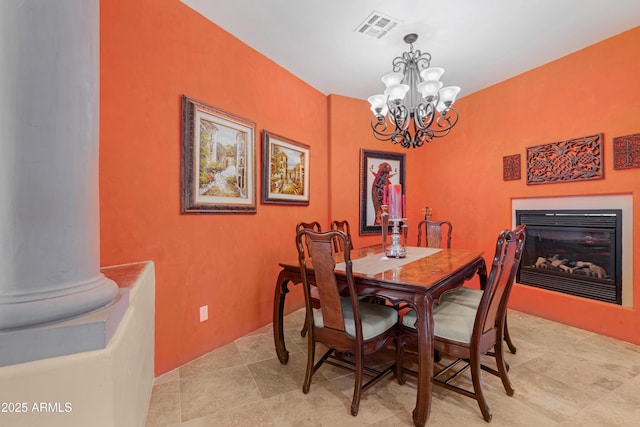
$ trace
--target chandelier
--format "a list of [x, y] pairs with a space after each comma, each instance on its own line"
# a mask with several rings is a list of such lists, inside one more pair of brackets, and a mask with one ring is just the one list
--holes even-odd
[[419, 147], [435, 138], [446, 136], [458, 121], [458, 111], [452, 107], [460, 88], [456, 86], [443, 87], [440, 78], [444, 72], [444, 68], [430, 67], [431, 55], [412, 48], [418, 37], [415, 33], [404, 36], [404, 41], [410, 45], [409, 51], [393, 59], [393, 72], [384, 75], [381, 80], [386, 86], [385, 93], [368, 97], [374, 117], [370, 120], [374, 135], [380, 141], [390, 141], [405, 148]]

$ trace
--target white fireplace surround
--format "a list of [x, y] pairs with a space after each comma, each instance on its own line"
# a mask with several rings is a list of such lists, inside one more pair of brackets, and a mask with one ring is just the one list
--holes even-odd
[[512, 226], [516, 227], [516, 210], [558, 210], [581, 209], [622, 209], [622, 306], [631, 307], [633, 302], [633, 200], [631, 194], [616, 194], [612, 195], [569, 196], [530, 198], [512, 198]]

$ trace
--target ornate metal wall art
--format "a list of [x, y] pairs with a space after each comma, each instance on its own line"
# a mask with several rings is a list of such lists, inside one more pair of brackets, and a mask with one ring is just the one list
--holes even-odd
[[614, 148], [614, 169], [640, 168], [640, 133], [637, 134], [629, 135], [613, 138]]
[[540, 145], [527, 148], [527, 185], [567, 182], [602, 179], [604, 178], [602, 142], [603, 138], [602, 134], [588, 136], [554, 143]]
[[521, 154], [514, 154], [516, 155], [503, 156], [503, 181], [513, 180], [517, 180], [521, 179]]

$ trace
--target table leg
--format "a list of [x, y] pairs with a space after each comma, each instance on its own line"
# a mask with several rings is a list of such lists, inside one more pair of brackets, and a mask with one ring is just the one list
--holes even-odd
[[414, 426], [421, 427], [425, 425], [430, 413], [432, 389], [433, 363], [433, 320], [432, 305], [433, 301], [430, 295], [420, 296], [415, 303], [415, 308], [417, 315], [415, 326], [417, 330], [418, 338], [418, 382], [416, 407], [413, 412], [413, 416]]
[[282, 270], [278, 277], [275, 289], [273, 316], [273, 326], [274, 340], [277, 356], [281, 364], [288, 364], [289, 353], [286, 349], [284, 338], [283, 327], [284, 307], [286, 294], [289, 292], [288, 286], [289, 280], [287, 277], [285, 270]]
[[483, 290], [485, 289], [487, 282], [488, 275], [487, 274], [486, 264], [484, 260], [485, 259], [481, 259], [480, 263], [478, 266], [477, 275], [478, 273], [480, 284], [480, 289]]

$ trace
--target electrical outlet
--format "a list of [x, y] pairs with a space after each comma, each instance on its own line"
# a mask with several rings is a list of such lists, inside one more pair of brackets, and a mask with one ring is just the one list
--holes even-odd
[[208, 320], [208, 305], [206, 305], [200, 307], [200, 322], [202, 322]]

